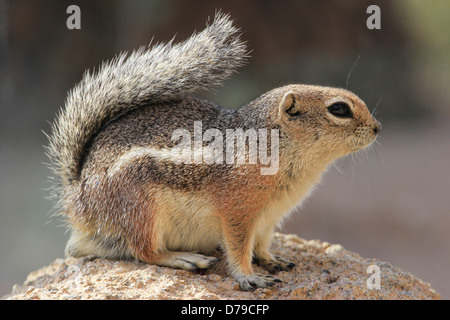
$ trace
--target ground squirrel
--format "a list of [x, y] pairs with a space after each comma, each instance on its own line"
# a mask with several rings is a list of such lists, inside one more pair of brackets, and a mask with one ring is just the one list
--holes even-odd
[[220, 246], [229, 271], [244, 291], [272, 285], [279, 280], [269, 275], [254, 274], [252, 261], [273, 273], [294, 268], [294, 264], [272, 255], [268, 250], [273, 232], [282, 219], [308, 195], [330, 163], [336, 159], [370, 145], [376, 138], [380, 125], [357, 96], [346, 90], [326, 87], [294, 84], [271, 90], [237, 110], [226, 109], [214, 103], [190, 96], [198, 92], [218, 86], [243, 64], [248, 55], [246, 47], [228, 15], [219, 13], [204, 30], [177, 44], [172, 41], [120, 55], [102, 66], [96, 73], [86, 73], [79, 84], [70, 92], [52, 127], [47, 150], [56, 178], [54, 192], [60, 212], [68, 221], [72, 233], [66, 248], [66, 255], [78, 257], [86, 256], [119, 259], [135, 258], [147, 263], [191, 270], [210, 268], [219, 260], [210, 253]]

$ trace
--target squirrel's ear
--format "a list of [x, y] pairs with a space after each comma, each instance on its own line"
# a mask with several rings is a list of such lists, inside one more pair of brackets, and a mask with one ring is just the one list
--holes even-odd
[[297, 117], [301, 115], [302, 113], [300, 109], [300, 106], [297, 101], [295, 93], [291, 91], [285, 93], [279, 105], [278, 111], [279, 115], [280, 118], [284, 116], [293, 117]]

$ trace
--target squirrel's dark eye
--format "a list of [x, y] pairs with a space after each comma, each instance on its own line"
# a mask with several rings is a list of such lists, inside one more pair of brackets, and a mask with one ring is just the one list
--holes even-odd
[[347, 104], [343, 103], [336, 103], [328, 107], [328, 111], [332, 114], [337, 117], [346, 118], [351, 118], [354, 116], [353, 115], [350, 108]]

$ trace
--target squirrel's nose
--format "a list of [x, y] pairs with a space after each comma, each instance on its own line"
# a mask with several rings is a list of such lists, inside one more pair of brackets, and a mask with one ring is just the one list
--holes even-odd
[[379, 122], [377, 120], [373, 129], [374, 134], [378, 134], [381, 131], [382, 127], [381, 123]]

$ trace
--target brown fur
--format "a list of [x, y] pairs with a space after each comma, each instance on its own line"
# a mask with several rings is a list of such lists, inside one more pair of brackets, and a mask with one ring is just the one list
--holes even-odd
[[[238, 110], [229, 110], [210, 102], [178, 93], [171, 99], [165, 98], [139, 102], [125, 112], [115, 108], [114, 115], [104, 116], [101, 127], [97, 124], [93, 133], [85, 138], [77, 150], [84, 150], [81, 156], [78, 152], [73, 165], [64, 165], [60, 168], [70, 168], [71, 175], [64, 178], [64, 191], [60, 196], [64, 213], [68, 218], [73, 233], [65, 251], [70, 256], [93, 256], [121, 259], [135, 258], [149, 263], [192, 270], [210, 267], [217, 262], [215, 258], [193, 253], [199, 251], [208, 255], [218, 246], [222, 247], [230, 272], [244, 290], [272, 285], [277, 279], [253, 274], [252, 260], [272, 273], [282, 270], [290, 270], [294, 265], [268, 252], [272, 232], [283, 218], [308, 195], [330, 163], [338, 158], [367, 146], [374, 140], [379, 130], [379, 124], [371, 115], [362, 101], [355, 95], [343, 89], [302, 85], [290, 85], [270, 91]], [[279, 129], [279, 171], [272, 175], [261, 175], [262, 164], [213, 164], [199, 163], [187, 164], [171, 161], [166, 152], [175, 146], [170, 136], [176, 129], [183, 128], [194, 134], [194, 121], [202, 121], [203, 130], [214, 128], [224, 132], [228, 129]], [[337, 102], [349, 104], [352, 112], [352, 118], [340, 118], [330, 113], [327, 108]], [[59, 141], [69, 140], [69, 133], [60, 133]]]

